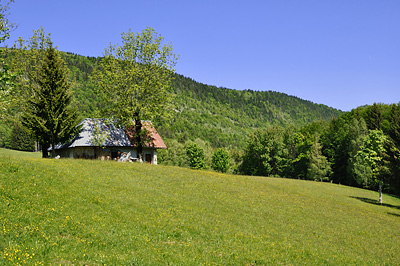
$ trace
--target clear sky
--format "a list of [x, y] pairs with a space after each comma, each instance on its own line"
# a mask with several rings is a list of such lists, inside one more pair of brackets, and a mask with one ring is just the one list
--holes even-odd
[[138, 33], [148, 26], [153, 28], [173, 45], [175, 53], [181, 55], [175, 70], [179, 73], [202, 83], [239, 90], [248, 89], [261, 91], [268, 90], [277, 91], [347, 111], [359, 106], [376, 102], [389, 103], [400, 103], [400, 0], [248, 0], [244, 1], [226, 0], [141, 0], [103, 0], [16, 0], [11, 6], [9, 19], [19, 25], [10, 38], [15, 40], [20, 36], [26, 39], [32, 36], [34, 30], [43, 26], [46, 33], [51, 33], [53, 42], [60, 50], [87, 56], [102, 56], [105, 46], [121, 42], [121, 33], [130, 30]]

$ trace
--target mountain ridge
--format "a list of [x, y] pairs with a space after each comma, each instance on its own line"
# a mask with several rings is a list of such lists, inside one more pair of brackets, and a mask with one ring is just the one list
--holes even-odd
[[[210, 142], [213, 147], [244, 147], [246, 137], [256, 129], [279, 125], [284, 126], [292, 124], [300, 127], [318, 120], [324, 120], [328, 121], [339, 116], [343, 112], [323, 104], [319, 104], [280, 92], [271, 91], [237, 90], [205, 84], [188, 77], [175, 73], [172, 85], [172, 91], [174, 95], [175, 108], [172, 119], [153, 121], [161, 135], [167, 139], [176, 139], [182, 142], [199, 138]], [[89, 77], [101, 57], [89, 57], [66, 52], [62, 52], [62, 56], [71, 72], [71, 77], [75, 82], [74, 92], [75, 96], [75, 105], [84, 117], [93, 116], [102, 108], [106, 108], [106, 104], [102, 101]]]

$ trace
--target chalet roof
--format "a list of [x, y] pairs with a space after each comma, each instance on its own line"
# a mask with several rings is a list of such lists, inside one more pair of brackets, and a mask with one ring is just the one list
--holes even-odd
[[[136, 146], [134, 138], [134, 130], [129, 129], [125, 129], [115, 126], [114, 122], [104, 119], [85, 118], [80, 124], [82, 130], [79, 135], [72, 140], [72, 142], [63, 144], [56, 145], [55, 149], [59, 149], [79, 147], [91, 147], [100, 146], [100, 142], [104, 142], [102, 146], [115, 147], [132, 147]], [[163, 141], [150, 121], [142, 121], [143, 127], [148, 131], [146, 144], [143, 146], [148, 148], [163, 149], [167, 148]]]
[[[166, 149], [167, 148], [160, 136], [150, 121], [142, 121], [142, 125], [145, 130], [147, 131], [147, 135], [145, 147], [152, 148], [162, 148]], [[135, 134], [135, 130], [131, 128], [127, 129], [124, 130], [124, 131], [130, 142], [135, 146], [135, 137], [134, 139]]]

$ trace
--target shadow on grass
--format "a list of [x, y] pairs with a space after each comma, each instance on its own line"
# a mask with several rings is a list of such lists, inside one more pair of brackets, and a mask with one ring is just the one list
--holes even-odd
[[389, 195], [398, 199], [400, 199], [400, 195], [397, 195], [391, 194]]
[[392, 216], [400, 217], [400, 214], [399, 214], [388, 212], [389, 215], [394, 215]]
[[378, 200], [374, 200], [369, 198], [359, 197], [349, 196], [352, 198], [357, 199], [364, 202], [375, 205], [383, 206], [397, 209], [400, 209], [400, 206], [397, 206], [389, 204], [383, 203], [381, 204]]

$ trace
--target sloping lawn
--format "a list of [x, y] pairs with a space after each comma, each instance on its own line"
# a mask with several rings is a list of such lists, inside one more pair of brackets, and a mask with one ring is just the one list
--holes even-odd
[[228, 175], [173, 167], [157, 166], [135, 163], [121, 163], [90, 160], [55, 159], [41, 159], [40, 154], [19, 152], [0, 149], [0, 265], [227, 265], [400, 265], [400, 198], [384, 195], [384, 205], [378, 204], [376, 192], [327, 183], [287, 179]]

